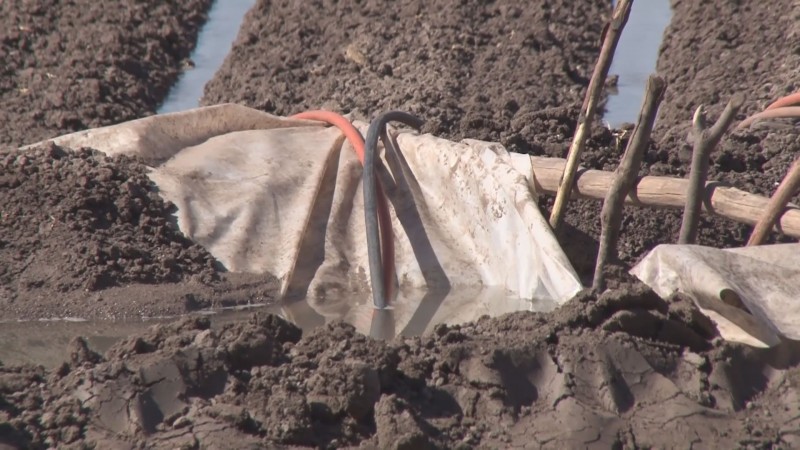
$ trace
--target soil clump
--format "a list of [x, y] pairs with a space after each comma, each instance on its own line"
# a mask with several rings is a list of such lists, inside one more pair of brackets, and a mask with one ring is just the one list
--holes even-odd
[[20, 146], [75, 131], [112, 124], [154, 113], [183, 69], [194, 46], [201, 26], [205, 23], [212, 0], [165, 1], [153, 0], [138, 1], [126, 0], [115, 3], [113, 7], [101, 2], [87, 1], [61, 2], [57, 0], [27, 1], [11, 0], [0, 2], [0, 98], [0, 148]]

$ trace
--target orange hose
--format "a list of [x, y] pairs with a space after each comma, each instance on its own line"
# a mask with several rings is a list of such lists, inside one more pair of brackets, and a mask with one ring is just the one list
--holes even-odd
[[[383, 274], [385, 295], [387, 300], [392, 298], [394, 284], [393, 279], [395, 268], [395, 259], [394, 238], [390, 213], [386, 196], [378, 179], [377, 183], [377, 210], [381, 235], [382, 270]], [[365, 144], [361, 133], [353, 126], [351, 122], [341, 115], [333, 112], [320, 110], [314, 110], [295, 114], [290, 118], [318, 121], [327, 123], [339, 128], [353, 147], [358, 158], [363, 167], [365, 157]]]
[[800, 107], [796, 106], [788, 106], [763, 111], [750, 116], [738, 124], [736, 128], [741, 129], [748, 127], [758, 120], [774, 118], [800, 117]]
[[798, 93], [791, 94], [787, 96], [780, 98], [765, 108], [765, 111], [787, 106], [791, 106], [800, 103], [800, 92], [796, 92]]

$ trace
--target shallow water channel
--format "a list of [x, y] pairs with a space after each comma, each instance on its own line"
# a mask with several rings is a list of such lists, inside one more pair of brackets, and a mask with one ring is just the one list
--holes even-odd
[[[604, 117], [606, 122], [615, 127], [625, 122], [635, 122], [643, 99], [645, 86], [648, 76], [655, 72], [656, 62], [665, 27], [669, 24], [672, 14], [669, 0], [639, 0], [634, 2], [629, 19], [620, 38], [609, 74], [619, 75], [618, 86], [610, 92]], [[245, 14], [255, 4], [255, 0], [226, 0], [215, 2], [209, 13], [209, 19], [199, 35], [197, 46], [191, 57], [196, 67], [187, 70], [178, 81], [160, 108], [159, 113], [175, 112], [198, 107], [205, 86], [222, 64], [237, 35]]]
[[604, 119], [611, 127], [616, 127], [625, 122], [635, 123], [643, 100], [646, 83], [649, 76], [655, 72], [657, 59], [665, 28], [670, 22], [672, 15], [670, 0], [639, 0], [634, 2], [629, 18], [621, 35], [614, 56], [609, 75], [615, 74], [619, 76], [617, 87], [609, 92]]

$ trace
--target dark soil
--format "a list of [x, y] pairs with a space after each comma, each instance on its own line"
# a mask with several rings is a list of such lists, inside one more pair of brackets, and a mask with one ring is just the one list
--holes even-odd
[[[645, 289], [631, 288], [626, 292], [612, 291], [599, 298], [579, 296], [554, 314], [519, 313], [456, 327], [437, 326], [432, 336], [383, 343], [358, 334], [348, 325], [332, 324], [301, 336], [300, 330], [274, 316], [259, 316], [212, 331], [208, 319], [188, 319], [169, 325], [159, 325], [140, 335], [119, 342], [103, 356], [93, 353], [81, 339], [71, 342], [70, 361], [51, 373], [32, 367], [0, 368], [1, 417], [6, 421], [2, 440], [15, 446], [73, 448], [228, 448], [234, 441], [236, 448], [375, 448], [398, 449], [453, 448], [664, 448], [676, 445], [722, 448], [769, 448], [796, 444], [800, 408], [794, 383], [798, 370], [781, 368], [790, 362], [778, 352], [757, 352], [713, 340], [712, 326], [686, 301], [667, 303]], [[758, 396], [780, 374], [783, 380], [764, 396]]]
[[[153, 183], [147, 178], [145, 167], [124, 157], [112, 159], [89, 149], [68, 151], [48, 143], [38, 150], [9, 153], [1, 163], [3, 170], [0, 182], [3, 215], [2, 226], [2, 283], [12, 295], [25, 289], [45, 287], [64, 292], [75, 290], [94, 291], [131, 282], [157, 283], [178, 281], [194, 274], [209, 281], [216, 277], [213, 258], [204, 249], [185, 238], [171, 221], [169, 208], [155, 191]], [[53, 273], [40, 273], [40, 269], [49, 264]]]
[[57, 0], [7, 0], [0, 4], [0, 146], [19, 146], [73, 131], [116, 123], [154, 113], [187, 62], [200, 28], [205, 21], [212, 0], [127, 0], [115, 2], [113, 6], [102, 2], [84, 1], [61, 2]]
[[[584, 293], [551, 314], [518, 313], [455, 327], [439, 326], [431, 336], [382, 342], [357, 334], [350, 325], [334, 324], [305, 333], [273, 316], [256, 315], [250, 320], [212, 329], [207, 319], [189, 318], [130, 337], [98, 356], [79, 338], [69, 346], [69, 361], [55, 371], [33, 366], [0, 367], [0, 443], [20, 448], [211, 448], [235, 446], [239, 448], [650, 448], [790, 448], [799, 447], [798, 344], [788, 342], [769, 350], [757, 350], [721, 341], [710, 322], [687, 299], [662, 300], [624, 272], [656, 244], [676, 241], [681, 212], [628, 209], [623, 224], [619, 263], [611, 267], [614, 288], [598, 298]], [[499, 141], [512, 150], [557, 157], [565, 155], [611, 5], [596, 0], [524, 2], [508, 0], [281, 2], [263, 0], [250, 12], [229, 58], [206, 90], [205, 104], [232, 100], [282, 115], [325, 107], [366, 119], [391, 108], [409, 110], [429, 120], [425, 130], [450, 139], [473, 138]], [[182, 238], [168, 220], [170, 208], [158, 200], [137, 162], [122, 159], [111, 162], [86, 150], [68, 154], [50, 146], [28, 156], [41, 162], [35, 172], [15, 154], [7, 157], [2, 179], [21, 183], [1, 200], [30, 215], [31, 231], [12, 223], [0, 249], [14, 273], [12, 283], [43, 278], [42, 296], [28, 298], [34, 315], [67, 314], [73, 308], [96, 309], [106, 314], [163, 311], [182, 312], [216, 304], [270, 297], [270, 284], [256, 279], [243, 281], [215, 271], [208, 255]], [[705, 103], [714, 119], [734, 91], [749, 92], [743, 117], [795, 87], [797, 8], [792, 2], [674, 2], [675, 12], [658, 65], [670, 87], [642, 174], [686, 175], [690, 153], [684, 137], [695, 105]], [[795, 130], [773, 126], [729, 134], [713, 157], [712, 176], [752, 192], [770, 193], [799, 148]], [[574, 201], [559, 238], [582, 276], [591, 277], [599, 232], [599, 202]], [[596, 125], [583, 161], [586, 167], [614, 169], [622, 149], [610, 131]], [[750, 227], [709, 218], [702, 225], [700, 243], [722, 247], [742, 244]], [[56, 275], [37, 276], [53, 264], [20, 265], [13, 253], [30, 249], [69, 265]]]
[[90, 299], [100, 297], [99, 291], [137, 283], [156, 284], [191, 280], [201, 285], [219, 280], [217, 263], [206, 250], [184, 237], [173, 222], [171, 215], [173, 207], [164, 203], [146, 174], [146, 166], [124, 157], [112, 159], [89, 149], [70, 151], [49, 144], [35, 150], [10, 152], [0, 162], [0, 304], [4, 319], [50, 317], [93, 317], [106, 312], [115, 316], [163, 314], [173, 309], [174, 305], [162, 304], [160, 309], [131, 302], [112, 311]]
[[[424, 131], [448, 138], [473, 138], [501, 142], [512, 150], [527, 151], [544, 132], [539, 123], [558, 125], [549, 108], [579, 108], [596, 59], [603, 25], [611, 13], [609, 1], [583, 0], [578, 2], [542, 1], [534, 5], [518, 1], [439, 0], [424, 2], [417, 0], [384, 1], [372, 0], [349, 2], [322, 0], [306, 1], [299, 8], [296, 2], [260, 0], [246, 17], [232, 51], [212, 81], [206, 87], [202, 104], [237, 102], [283, 116], [311, 109], [331, 109], [368, 119], [389, 109], [401, 109], [418, 115], [427, 121]], [[573, 125], [559, 129], [561, 139], [573, 132]]]
[[[160, 199], [142, 164], [125, 158], [110, 159], [88, 149], [64, 149], [49, 145], [34, 151], [18, 151], [10, 148], [0, 153], [0, 314], [4, 320], [75, 317], [117, 319], [174, 315], [205, 308], [270, 301], [275, 290], [275, 280], [256, 277], [222, 275], [215, 260], [202, 248], [186, 239], [174, 225], [173, 207]], [[1, 127], [0, 146], [28, 144], [69, 132], [125, 121], [154, 113], [185, 66], [211, 2], [207, 0], [193, 0], [181, 2], [122, 2], [111, 8], [98, 3], [0, 2], [0, 54], [5, 65], [0, 70]]]

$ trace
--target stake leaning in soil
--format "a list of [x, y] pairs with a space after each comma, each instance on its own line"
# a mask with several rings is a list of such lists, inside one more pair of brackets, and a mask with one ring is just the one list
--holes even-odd
[[599, 292], [605, 289], [604, 267], [608, 259], [616, 257], [616, 250], [625, 199], [636, 183], [644, 152], [647, 148], [659, 106], [663, 98], [666, 87], [665, 81], [660, 77], [651, 75], [647, 82], [645, 96], [636, 126], [618, 167], [615, 172], [615, 176], [606, 196], [602, 209], [601, 216], [602, 225], [599, 249], [593, 280], [593, 289]]
[[711, 128], [707, 128], [703, 105], [698, 106], [694, 116], [692, 133], [694, 144], [687, 196], [687, 202], [684, 209], [678, 244], [695, 244], [698, 224], [701, 212], [704, 195], [701, 191], [705, 186], [709, 168], [709, 156], [719, 142], [723, 134], [728, 130], [744, 100], [742, 94], [735, 94], [728, 103], [726, 107], [716, 122]]
[[580, 114], [575, 134], [567, 158], [567, 164], [558, 191], [549, 222], [554, 231], [559, 226], [566, 208], [571, 192], [584, 144], [590, 133], [592, 123], [597, 106], [613, 57], [620, 36], [629, 16], [633, 0], [619, 0], [613, 13], [612, 18], [607, 26], [600, 54], [594, 70]]
[[788, 172], [775, 192], [770, 199], [762, 217], [756, 225], [746, 245], [751, 246], [761, 245], [773, 228], [775, 224], [783, 213], [787, 205], [800, 186], [800, 159], [794, 161]]

